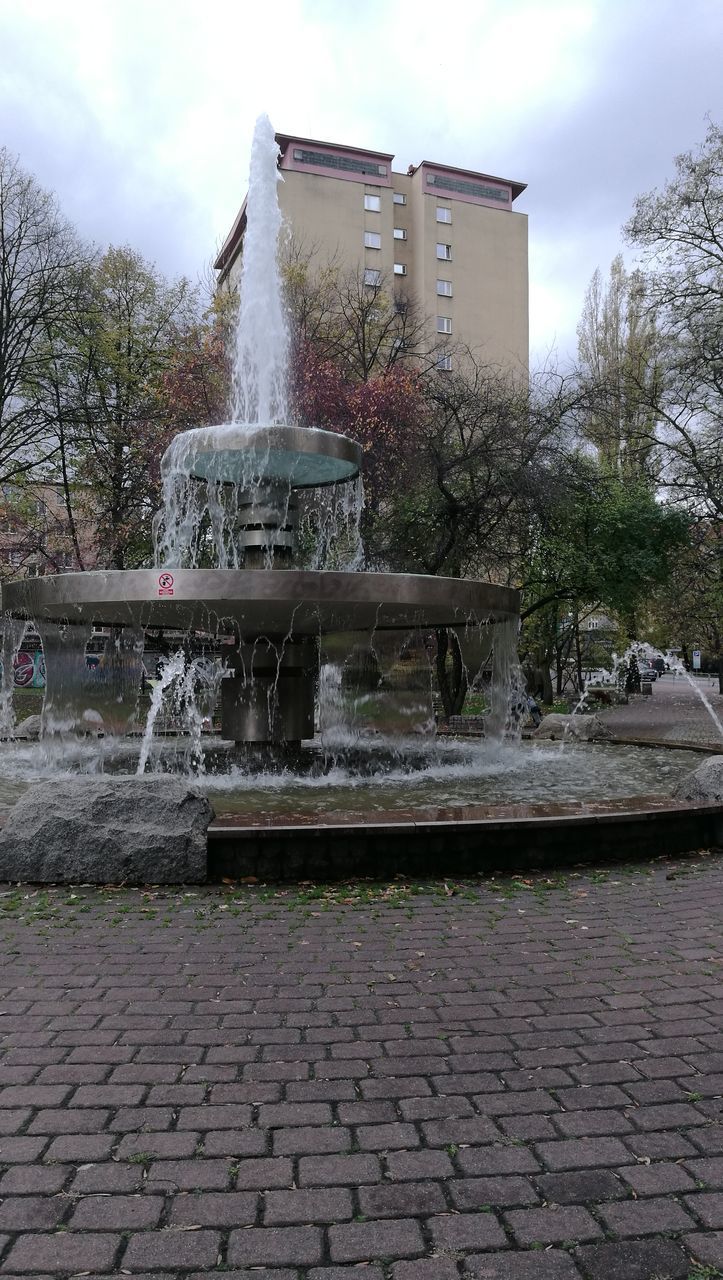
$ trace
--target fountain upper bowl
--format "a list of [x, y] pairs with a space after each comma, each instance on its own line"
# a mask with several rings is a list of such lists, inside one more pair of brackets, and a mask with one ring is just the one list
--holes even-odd
[[359, 474], [362, 460], [362, 449], [356, 442], [341, 434], [317, 428], [307, 428], [282, 424], [250, 424], [228, 423], [188, 430], [176, 436], [164, 454], [161, 465], [164, 474], [177, 473], [201, 480], [245, 486], [261, 483], [282, 485], [294, 489], [320, 487], [352, 480]]

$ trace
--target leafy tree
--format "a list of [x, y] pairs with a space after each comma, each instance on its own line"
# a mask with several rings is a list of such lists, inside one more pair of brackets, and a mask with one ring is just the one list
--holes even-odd
[[637, 630], [636, 613], [656, 584], [666, 583], [680, 548], [687, 544], [688, 522], [684, 514], [658, 503], [645, 482], [625, 480], [606, 471], [583, 456], [571, 456], [555, 487], [550, 487], [546, 509], [540, 508], [536, 541], [523, 572], [523, 622], [522, 655], [530, 666], [542, 672], [557, 658], [559, 691], [562, 655], [575, 645], [580, 616], [600, 606], [625, 617], [629, 636]]
[[719, 691], [723, 695], [723, 525], [712, 520], [697, 522], [693, 527], [690, 543], [675, 558], [670, 580], [659, 589], [652, 600], [648, 616], [651, 638], [661, 647], [675, 646], [690, 650], [699, 646], [718, 669]]
[[586, 295], [578, 332], [578, 346], [582, 395], [578, 418], [582, 435], [595, 446], [600, 464], [611, 472], [638, 478], [649, 478], [655, 462], [655, 405], [660, 388], [661, 374], [657, 351], [658, 341], [654, 321], [646, 305], [643, 276], [638, 272], [627, 273], [621, 254], [612, 261], [608, 283], [604, 287], [600, 271], [596, 269]]
[[83, 274], [81, 296], [73, 316], [54, 335], [55, 364], [43, 392], [48, 419], [58, 427], [59, 464], [69, 491], [79, 478], [90, 495], [97, 531], [98, 563], [118, 569], [141, 565], [151, 553], [151, 522], [158, 503], [159, 464], [162, 453], [177, 425], [163, 390], [163, 377], [170, 374], [185, 339], [190, 346], [195, 314], [193, 293], [185, 279], [169, 283], [151, 266], [129, 248], [111, 248], [91, 264]]

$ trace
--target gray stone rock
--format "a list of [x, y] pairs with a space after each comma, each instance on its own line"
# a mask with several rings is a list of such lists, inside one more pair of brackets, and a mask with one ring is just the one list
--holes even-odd
[[706, 760], [697, 768], [678, 783], [674, 791], [675, 798], [683, 800], [712, 804], [723, 804], [723, 756], [715, 756]]
[[28, 740], [38, 740], [41, 732], [41, 715], [32, 715], [27, 717], [16, 726], [14, 733], [15, 739]]
[[0, 880], [46, 883], [199, 883], [206, 879], [207, 855], [206, 832], [214, 812], [205, 794], [182, 780], [169, 777], [129, 778], [102, 777], [61, 780], [31, 787], [10, 811], [0, 835]]
[[563, 738], [569, 738], [581, 741], [590, 741], [610, 738], [610, 732], [602, 721], [596, 715], [568, 715], [556, 713], [550, 713], [544, 717], [533, 735], [536, 738], [559, 740]]

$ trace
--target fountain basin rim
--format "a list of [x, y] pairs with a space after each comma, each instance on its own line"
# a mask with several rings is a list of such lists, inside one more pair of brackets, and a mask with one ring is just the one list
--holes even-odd
[[519, 592], [510, 588], [473, 580], [408, 574], [304, 570], [156, 569], [108, 570], [47, 576], [4, 584], [2, 591], [3, 610], [12, 616], [27, 620], [190, 629], [212, 629], [223, 620], [247, 634], [318, 635], [320, 631], [371, 631], [379, 629], [474, 625], [516, 617], [519, 613]]
[[301, 427], [284, 424], [251, 424], [224, 423], [206, 427], [194, 428], [176, 435], [163, 456], [161, 467], [164, 473], [183, 472], [195, 479], [230, 484], [265, 482], [287, 486], [291, 489], [324, 487], [356, 478], [361, 468], [363, 451], [359, 444], [343, 434], [314, 427]]

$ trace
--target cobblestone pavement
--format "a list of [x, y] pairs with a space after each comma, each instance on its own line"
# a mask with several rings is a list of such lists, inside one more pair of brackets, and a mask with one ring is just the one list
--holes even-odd
[[723, 859], [713, 855], [560, 876], [456, 884], [272, 888], [228, 885], [188, 892], [4, 889], [0, 898], [2, 1058], [0, 1081], [0, 1276], [93, 1274], [174, 1277], [218, 1272], [262, 1280], [702, 1280], [723, 1272]]
[[[650, 739], [662, 742], [689, 742], [721, 749], [723, 742], [714, 722], [699, 695], [684, 676], [667, 673], [653, 684], [653, 693], [648, 696], [634, 696], [627, 705], [601, 709], [599, 713], [614, 734], [635, 739]], [[723, 722], [723, 698], [718, 694], [718, 679], [699, 677], [695, 679], [695, 686], [705, 693], [719, 720]]]

